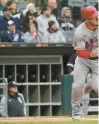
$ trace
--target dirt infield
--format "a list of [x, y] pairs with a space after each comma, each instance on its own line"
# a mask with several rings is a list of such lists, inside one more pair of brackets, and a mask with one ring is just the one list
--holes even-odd
[[[68, 120], [72, 120], [73, 119], [69, 116], [61, 116], [57, 117], [32, 117], [18, 118], [0, 118], [0, 122], [60, 122]], [[98, 116], [94, 116], [96, 115], [93, 116], [89, 116], [85, 118], [81, 118], [81, 120], [98, 120]]]

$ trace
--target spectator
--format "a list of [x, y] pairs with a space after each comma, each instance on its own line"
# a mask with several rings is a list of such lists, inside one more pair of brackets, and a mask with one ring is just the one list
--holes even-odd
[[3, 16], [0, 17], [0, 31], [8, 30], [7, 29], [7, 24], [9, 20], [13, 20], [16, 26], [16, 29], [20, 30], [20, 24], [18, 19], [16, 18], [11, 17], [11, 13], [8, 7], [4, 7], [3, 12]]
[[4, 15], [3, 14], [3, 9], [6, 5], [8, 0], [0, 0], [0, 16]]
[[32, 13], [35, 18], [38, 17], [38, 14], [36, 10], [35, 4], [31, 3], [29, 3], [26, 8], [22, 13], [23, 16], [26, 16], [26, 14], [28, 11]]
[[64, 7], [61, 12], [60, 26], [61, 26], [63, 30], [67, 30], [65, 29], [69, 30], [67, 29], [73, 29], [74, 27], [72, 17], [72, 13], [69, 7]]
[[49, 11], [46, 7], [42, 9], [42, 14], [36, 19], [38, 24], [38, 30], [42, 36], [43, 34], [43, 33], [47, 31], [48, 27], [48, 22], [52, 20], [55, 21], [55, 22], [57, 26], [58, 29], [59, 27], [59, 26], [58, 22], [55, 17], [51, 14], [51, 13], [50, 9]]
[[2, 32], [1, 37], [2, 41], [5, 42], [10, 42], [14, 43], [23, 42], [23, 39], [21, 31], [17, 30], [16, 31], [16, 27], [14, 21], [10, 20], [8, 22], [8, 29], [6, 31]]
[[24, 34], [23, 36], [25, 43], [40, 43], [41, 41], [41, 37], [39, 33], [37, 31], [37, 23], [33, 23], [29, 25], [29, 31]]
[[48, 0], [48, 9], [52, 12], [50, 13], [54, 14], [54, 15], [57, 19], [59, 15], [58, 10], [58, 5], [56, 0]]
[[67, 41], [72, 41], [73, 39], [74, 31], [74, 27], [72, 19], [72, 15], [71, 11], [69, 7], [64, 7], [61, 12], [61, 18], [59, 19], [59, 23], [61, 28], [63, 31], [65, 37]]
[[9, 0], [7, 3], [7, 7], [10, 9], [11, 13], [13, 16], [13, 17], [19, 14], [20, 12], [17, 11], [16, 2], [12, 1], [14, 0]]
[[36, 10], [35, 4], [31, 3], [28, 4], [26, 9], [28, 10], [26, 11], [30, 11], [36, 19], [38, 16], [39, 16]]
[[[13, 83], [9, 83], [8, 88], [8, 98], [4, 97], [2, 97], [1, 102], [3, 104], [5, 104], [6, 99], [8, 99], [8, 117], [24, 117], [25, 115], [25, 111], [26, 107], [25, 109], [25, 103], [24, 98], [22, 94], [18, 92], [17, 86]], [[3, 117], [4, 115], [5, 117], [5, 113], [1, 113]], [[4, 109], [5, 112], [5, 107], [1, 109]]]
[[43, 37], [43, 41], [47, 43], [66, 43], [66, 40], [62, 32], [58, 29], [56, 24], [55, 21], [49, 21], [48, 25], [49, 25], [47, 32], [44, 32]]
[[[21, 11], [20, 16], [20, 22], [23, 29], [24, 29], [24, 27], [28, 27], [26, 26], [23, 27], [23, 25], [26, 20], [27, 16], [26, 18], [28, 12], [29, 13], [33, 16], [34, 19], [34, 17], [37, 18], [38, 16], [38, 12], [37, 14], [35, 4], [31, 3], [29, 3], [26, 8], [25, 10]], [[25, 32], [28, 30], [24, 31]], [[26, 25], [26, 24], [25, 23], [25, 25]]]
[[33, 22], [36, 23], [37, 23], [34, 16], [33, 15], [30, 11], [27, 11], [26, 16], [23, 20], [19, 20], [22, 22], [20, 22], [22, 31], [25, 32], [29, 31], [29, 25], [33, 23]]

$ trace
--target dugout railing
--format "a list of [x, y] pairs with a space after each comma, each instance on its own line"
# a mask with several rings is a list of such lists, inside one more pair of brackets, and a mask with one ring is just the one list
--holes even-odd
[[[3, 117], [7, 117], [8, 115], [8, 108], [7, 110], [8, 106], [7, 107], [8, 99], [8, 85], [7, 78], [0, 78], [0, 102], [1, 100], [0, 105], [0, 116]], [[4, 102], [1, 101], [4, 100]]]

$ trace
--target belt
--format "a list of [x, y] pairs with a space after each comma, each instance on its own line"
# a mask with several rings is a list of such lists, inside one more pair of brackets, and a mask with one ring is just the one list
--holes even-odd
[[91, 60], [97, 60], [99, 58], [97, 57], [93, 58], [88, 58]]

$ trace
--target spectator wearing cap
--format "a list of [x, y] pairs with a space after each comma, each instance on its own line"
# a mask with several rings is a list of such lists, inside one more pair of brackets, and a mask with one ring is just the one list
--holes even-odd
[[[15, 84], [11, 82], [11, 83], [8, 84], [8, 98], [4, 97], [1, 98], [1, 103], [4, 104], [5, 104], [6, 99], [8, 99], [8, 117], [24, 117], [26, 112], [25, 102], [24, 98], [22, 94], [18, 92], [18, 88], [17, 88], [16, 84]], [[6, 116], [5, 115], [4, 111], [5, 113], [5, 107], [1, 109], [4, 109], [3, 113], [1, 113], [2, 116]]]
[[67, 41], [72, 40], [70, 41], [74, 40], [72, 38], [74, 34], [74, 26], [72, 18], [72, 13], [70, 8], [68, 7], [63, 7], [61, 13], [61, 18], [59, 19], [59, 23], [62, 30]]
[[9, 0], [0, 0], [0, 16], [4, 15], [3, 14], [3, 8], [7, 5], [7, 1]]
[[28, 32], [26, 32], [23, 36], [24, 42], [27, 43], [40, 43], [41, 41], [41, 36], [39, 32], [37, 30], [37, 23], [33, 22], [33, 23], [29, 25], [29, 29]]
[[52, 15], [50, 9], [49, 11], [46, 7], [42, 9], [42, 14], [36, 19], [38, 24], [38, 30], [42, 36], [43, 34], [43, 33], [47, 31], [48, 27], [48, 22], [52, 20], [55, 21], [55, 22], [57, 26], [57, 28], [59, 28], [59, 24], [55, 17], [55, 16]]
[[66, 40], [63, 34], [57, 27], [56, 23], [53, 21], [49, 21], [48, 25], [49, 25], [47, 32], [44, 32], [43, 37], [44, 44], [45, 43], [66, 43]]
[[24, 33], [28, 31], [29, 31], [29, 25], [33, 23], [36, 23], [37, 26], [37, 23], [35, 18], [31, 12], [29, 10], [26, 14], [26, 17], [22, 20], [20, 20], [21, 28]]
[[7, 25], [9, 20], [15, 21], [14, 22], [16, 26], [16, 29], [20, 30], [20, 24], [18, 18], [13, 18], [11, 15], [11, 13], [8, 7], [6, 7], [8, 6], [4, 7], [3, 12], [3, 16], [0, 17], [0, 31], [4, 31], [7, 30]]
[[2, 42], [9, 42], [13, 43], [24, 42], [23, 39], [22, 32], [16, 29], [16, 27], [14, 21], [10, 20], [9, 19], [7, 26], [8, 24], [7, 28], [9, 28], [5, 31], [1, 33], [1, 36]]

